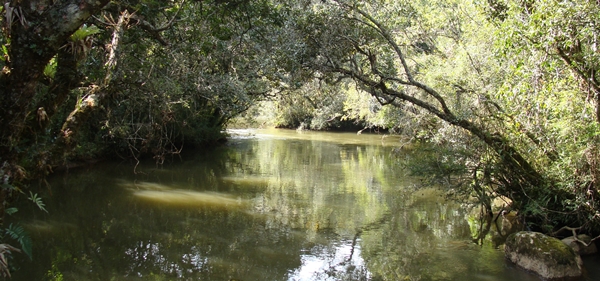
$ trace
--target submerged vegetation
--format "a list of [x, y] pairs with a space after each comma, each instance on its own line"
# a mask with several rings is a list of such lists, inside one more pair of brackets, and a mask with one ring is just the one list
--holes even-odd
[[[27, 197], [43, 211], [43, 202], [28, 185], [60, 167], [69, 167], [74, 163], [118, 156], [138, 163], [142, 157], [152, 157], [158, 164], [193, 146], [215, 143], [224, 138], [223, 129], [239, 114], [256, 124], [316, 130], [351, 129], [360, 132], [369, 129], [404, 135], [408, 141], [432, 143], [437, 148], [427, 160], [438, 167], [446, 187], [465, 198], [476, 198], [491, 214], [493, 198], [505, 198], [527, 226], [550, 234], [564, 226], [576, 227], [597, 237], [600, 233], [600, 101], [598, 35], [600, 31], [600, 5], [594, 1], [436, 0], [419, 1], [287, 0], [175, 1], [57, 1], [36, 1], [32, 5], [7, 0], [0, 10], [2, 16], [0, 92], [0, 219], [17, 211], [10, 205], [17, 197]], [[27, 253], [28, 241], [15, 225], [4, 225], [3, 243], [13, 243]], [[3, 244], [1, 256], [14, 247]]]

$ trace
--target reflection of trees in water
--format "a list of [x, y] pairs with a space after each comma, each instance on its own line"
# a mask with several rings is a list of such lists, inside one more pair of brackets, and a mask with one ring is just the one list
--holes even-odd
[[[123, 171], [108, 168], [95, 171], [76, 171], [67, 177], [64, 186], [54, 182], [53, 195], [47, 202], [51, 217], [58, 222], [74, 226], [69, 228], [58, 225], [48, 227], [54, 229], [45, 233], [34, 233], [36, 258], [33, 262], [25, 261], [21, 263], [32, 270], [19, 270], [13, 280], [39, 280], [46, 275], [64, 276], [72, 280], [109, 280], [113, 278], [167, 278], [189, 278], [201, 280], [212, 279], [247, 278], [275, 280], [286, 274], [288, 268], [299, 266], [299, 253], [304, 238], [289, 233], [285, 229], [271, 228], [262, 218], [241, 210], [232, 211], [202, 207], [175, 208], [171, 206], [158, 206], [131, 199], [131, 192], [120, 186], [120, 182], [137, 182], [132, 180], [126, 180], [131, 171]], [[137, 180], [153, 181], [166, 186], [213, 191], [220, 189], [216, 176], [221, 175], [227, 158], [217, 158], [209, 164], [196, 162], [194, 168], [184, 167], [154, 171], [145, 175], [138, 175]], [[128, 188], [136, 188], [132, 183]]]
[[[406, 201], [397, 203], [391, 213], [396, 213], [389, 222], [384, 224], [376, 231], [366, 231], [363, 235], [363, 253], [369, 269], [373, 275], [384, 280], [469, 280], [469, 277], [485, 268], [486, 273], [502, 270], [503, 262], [494, 257], [499, 255], [484, 256], [485, 251], [474, 244], [470, 240], [470, 231], [465, 212], [455, 204], [441, 201], [439, 197], [426, 195], [420, 198], [417, 191], [416, 195]], [[495, 269], [490, 271], [490, 266]]]
[[365, 210], [364, 206], [356, 206], [357, 201], [362, 205], [370, 203], [380, 203], [364, 197], [368, 192], [366, 188], [373, 188], [373, 184], [369, 185], [364, 183], [372, 182], [371, 170], [367, 173], [358, 171], [354, 168], [349, 170], [341, 164], [339, 144], [315, 141], [287, 140], [279, 141], [258, 141], [254, 146], [242, 146], [238, 154], [234, 158], [249, 165], [253, 169], [240, 169], [240, 165], [234, 164], [230, 165], [233, 174], [252, 175], [259, 175], [272, 178], [256, 201], [256, 208], [271, 218], [294, 229], [305, 229], [314, 233], [318, 230], [343, 227], [350, 230], [354, 229], [356, 223], [352, 218], [363, 219]]
[[[365, 145], [341, 145], [316, 141], [247, 140], [237, 143], [212, 155], [201, 155], [163, 169], [140, 168], [145, 172], [134, 179], [130, 177], [131, 171], [112, 167], [93, 171], [72, 173], [62, 188], [57, 180], [47, 203], [51, 219], [71, 227], [55, 226], [57, 231], [36, 234], [36, 260], [32, 270], [18, 272], [14, 280], [36, 280], [50, 272], [55, 275], [62, 274], [70, 279], [108, 280], [112, 278], [150, 279], [249, 280], [280, 280], [293, 277], [290, 273], [308, 271], [314, 280], [393, 280], [407, 277], [424, 280], [457, 277], [479, 266], [469, 255], [482, 255], [467, 244], [469, 229], [464, 213], [456, 206], [445, 202], [434, 192], [408, 190], [409, 182], [391, 155], [391, 148]], [[137, 199], [116, 178], [129, 183], [128, 189], [145, 188], [141, 182], [151, 182], [160, 187], [201, 192], [218, 192], [239, 197], [249, 204], [234, 209], [191, 206], [158, 205]], [[310, 270], [310, 261], [318, 261], [320, 265]]]
[[[278, 229], [271, 229], [261, 220], [242, 212], [230, 212], [209, 209], [199, 210], [175, 210], [167, 208], [148, 209], [148, 206], [127, 206], [112, 204], [115, 212], [128, 212], [129, 215], [118, 214], [119, 219], [106, 219], [97, 224], [82, 221], [76, 235], [72, 235], [68, 242], [59, 237], [42, 247], [56, 247], [70, 254], [71, 258], [59, 260], [64, 264], [47, 265], [46, 269], [55, 266], [66, 276], [73, 280], [107, 280], [121, 276], [144, 279], [159, 276], [166, 278], [189, 278], [201, 280], [221, 280], [249, 278], [253, 280], [276, 280], [287, 273], [287, 268], [297, 268], [300, 262], [297, 254], [301, 249], [303, 238], [295, 236]], [[56, 259], [50, 252], [48, 256], [37, 256], [49, 263], [55, 263]], [[58, 231], [58, 236], [69, 235]]]
[[[485, 256], [477, 246], [469, 241], [470, 231], [464, 212], [457, 211], [457, 206], [443, 201], [435, 193], [422, 196], [397, 195], [394, 202], [389, 202], [392, 210], [381, 217], [356, 229], [354, 237], [350, 239], [339, 237], [338, 245], [331, 245], [327, 251], [317, 251], [317, 255], [324, 252], [334, 253], [329, 265], [314, 273], [314, 280], [456, 280], [467, 277], [482, 270], [487, 273], [500, 270], [502, 260], [495, 259], [500, 255]], [[343, 253], [343, 259], [335, 257]], [[490, 264], [495, 268], [490, 272]], [[340, 247], [339, 244], [343, 244], [346, 248]]]

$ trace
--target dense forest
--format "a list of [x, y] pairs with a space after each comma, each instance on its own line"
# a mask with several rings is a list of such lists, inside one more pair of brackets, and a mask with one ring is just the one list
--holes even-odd
[[[0, 219], [17, 211], [10, 203], [20, 198], [46, 210], [34, 187], [57, 168], [109, 158], [131, 159], [133, 164], [146, 157], [160, 163], [188, 149], [218, 143], [226, 137], [222, 131], [234, 120], [292, 128], [323, 130], [343, 129], [378, 130], [404, 135], [408, 141], [430, 143], [435, 149], [430, 161], [439, 168], [429, 176], [444, 178], [447, 189], [462, 198], [475, 198], [491, 214], [493, 199], [503, 197], [531, 229], [551, 234], [565, 225], [596, 236], [600, 233], [599, 195], [600, 161], [600, 67], [600, 6], [596, 1], [520, 0], [426, 0], [420, 1], [288, 0], [180, 0], [176, 1], [138, 0], [109, 1], [105, 0], [6, 0], [0, 10], [2, 14], [0, 93], [0, 203]], [[7, 274], [4, 254], [18, 248], [30, 255], [30, 242], [21, 227], [3, 224], [0, 266]]]

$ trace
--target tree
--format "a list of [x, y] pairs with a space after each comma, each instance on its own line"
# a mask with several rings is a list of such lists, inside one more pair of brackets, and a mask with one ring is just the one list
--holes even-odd
[[[572, 197], [567, 200], [565, 211], [570, 215], [577, 214], [580, 220], [577, 224], [590, 228], [598, 228], [598, 207], [599, 173], [597, 167], [599, 138], [598, 114], [597, 65], [598, 55], [596, 51], [599, 9], [597, 3], [588, 1], [490, 1], [478, 4], [484, 9], [489, 20], [497, 29], [494, 49], [500, 62], [506, 66], [506, 79], [494, 97], [505, 105], [506, 112], [514, 121], [515, 139], [525, 138], [541, 144], [549, 158], [542, 165], [544, 172], [562, 192], [570, 193]], [[551, 192], [547, 197], [554, 196]]]
[[[416, 76], [418, 65], [411, 65], [402, 49], [388, 27], [361, 8], [354, 4], [345, 3], [340, 1], [335, 3], [341, 10], [342, 14], [334, 20], [354, 21], [361, 27], [372, 29], [361, 32], [375, 32], [367, 35], [372, 38], [352, 38], [348, 33], [357, 31], [343, 32], [339, 30], [334, 34], [335, 38], [328, 43], [344, 44], [353, 48], [352, 50], [342, 50], [349, 53], [347, 58], [332, 53], [341, 49], [320, 49], [323, 60], [313, 65], [323, 71], [338, 73], [353, 79], [358, 83], [368, 92], [379, 99], [382, 104], [396, 104], [400, 101], [408, 102], [425, 109], [439, 118], [453, 125], [458, 126], [468, 131], [494, 149], [502, 160], [507, 168], [513, 171], [514, 175], [519, 175], [519, 185], [536, 185], [540, 184], [542, 177], [522, 155], [507, 142], [506, 138], [495, 132], [491, 132], [465, 118], [458, 117], [448, 104], [447, 99], [444, 95], [426, 84], [420, 82]], [[392, 60], [398, 60], [400, 67], [394, 68]], [[318, 42], [324, 39], [312, 37], [311, 39]], [[424, 94], [424, 97], [418, 97], [417, 94]]]
[[[28, 133], [27, 124], [28, 114], [37, 101], [40, 82], [42, 82], [43, 74], [53, 57], [60, 53], [62, 54], [58, 60], [60, 66], [56, 80], [69, 84], [76, 79], [65, 73], [64, 66], [77, 64], [73, 58], [65, 55], [65, 48], [74, 32], [78, 30], [85, 21], [98, 12], [109, 2], [108, 0], [92, 1], [68, 1], [44, 1], [4, 1], [1, 11], [3, 15], [1, 41], [2, 45], [2, 70], [0, 74], [0, 140], [0, 223], [2, 223], [7, 209], [7, 202], [19, 188], [15, 185], [27, 178], [25, 169], [19, 165], [19, 155], [27, 148], [21, 146], [22, 136]], [[4, 232], [17, 241], [25, 253], [31, 257], [31, 241], [24, 233], [20, 226], [11, 224]], [[4, 255], [17, 249], [3, 242], [1, 253], [4, 262], [0, 266], [3, 275], [10, 276]], [[36, 111], [40, 125], [49, 117], [42, 107]], [[60, 93], [52, 98], [43, 99], [50, 104], [59, 103], [65, 96]], [[39, 197], [30, 192], [30, 199], [44, 211], [44, 206]], [[69, 88], [64, 85], [55, 85], [56, 89]], [[9, 210], [9, 213], [15, 212], [14, 208]]]
[[[3, 26], [4, 57], [0, 79], [0, 127], [3, 128], [0, 134], [0, 161], [2, 165], [0, 170], [3, 180], [3, 186], [0, 192], [0, 202], [4, 202], [0, 208], [0, 218], [4, 216], [5, 203], [13, 182], [19, 182], [25, 178], [25, 172], [18, 164], [18, 156], [25, 148], [19, 146], [22, 137], [26, 130], [26, 121], [35, 101], [39, 85], [43, 78], [44, 70], [51, 60], [69, 41], [70, 36], [81, 27], [81, 25], [93, 15], [97, 13], [110, 1], [106, 0], [96, 1], [56, 1], [52, 4], [46, 1], [25, 2], [6, 1], [3, 10], [4, 17]], [[73, 63], [68, 59], [64, 60], [61, 55], [60, 65]], [[45, 118], [44, 113], [40, 110], [40, 122]]]
[[600, 24], [598, 17], [600, 10], [598, 3], [587, 1], [489, 1], [486, 7], [491, 21], [508, 32], [500, 36], [507, 56], [518, 52], [543, 54], [547, 57], [539, 60], [547, 63], [540, 68], [556, 68], [549, 62], [558, 61], [563, 63], [562, 69], [571, 73], [563, 72], [559, 75], [566, 77], [571, 76], [579, 82], [579, 94], [584, 96], [595, 108], [595, 116], [596, 122], [600, 122], [600, 89], [598, 79], [598, 35], [600, 31]]
[[259, 43], [265, 29], [278, 24], [280, 15], [268, 2], [230, 1], [192, 2], [180, 1], [134, 1], [117, 2], [99, 1], [78, 2], [70, 1], [39, 2], [31, 5], [14, 1], [6, 2], [3, 39], [4, 58], [3, 63], [0, 122], [3, 126], [1, 141], [2, 172], [8, 184], [24, 179], [25, 168], [35, 168], [43, 174], [72, 151], [87, 145], [90, 141], [114, 146], [117, 152], [148, 150], [162, 158], [166, 152], [178, 152], [185, 134], [191, 142], [211, 141], [220, 137], [222, 128], [229, 118], [246, 109], [254, 96], [266, 94], [269, 81], [262, 78], [269, 74], [258, 64], [267, 49]]
[[[333, 77], [330, 81], [347, 78], [353, 80], [363, 90], [379, 100], [381, 104], [403, 108], [407, 104], [415, 105], [451, 125], [462, 129], [488, 147], [492, 153], [479, 154], [480, 159], [472, 159], [484, 165], [474, 165], [472, 189], [477, 194], [482, 181], [487, 186], [484, 193], [502, 195], [512, 198], [514, 206], [522, 211], [533, 227], [552, 227], [557, 225], [576, 222], [596, 228], [598, 222], [593, 217], [593, 209], [580, 210], [572, 202], [581, 196], [579, 192], [556, 183], [556, 178], [545, 166], [558, 160], [559, 155], [552, 145], [544, 141], [545, 132], [533, 130], [514, 115], [510, 109], [513, 105], [502, 98], [503, 89], [507, 84], [504, 75], [509, 72], [487, 71], [485, 67], [502, 67], [502, 61], [498, 61], [491, 55], [485, 58], [469, 48], [469, 44], [489, 44], [495, 42], [476, 37], [474, 30], [486, 20], [471, 3], [440, 1], [428, 1], [426, 5], [404, 1], [389, 3], [385, 1], [361, 2], [339, 0], [315, 4], [320, 12], [304, 16], [299, 22], [297, 31], [312, 51], [306, 53], [304, 66], [315, 71], [317, 75]], [[596, 197], [592, 196], [586, 198], [591, 205], [596, 205]], [[465, 70], [465, 73], [450, 73], [452, 68]], [[488, 26], [486, 30], [495, 31], [495, 26]], [[443, 69], [450, 72], [441, 74], [438, 69]], [[479, 196], [488, 200], [490, 196]]]
[[[151, 153], [161, 163], [167, 154], [180, 152], [183, 139], [201, 142], [221, 137], [221, 129], [230, 117], [245, 109], [252, 100], [251, 95], [264, 94], [267, 83], [249, 69], [261, 70], [250, 65], [260, 62], [256, 59], [262, 50], [255, 41], [261, 30], [277, 21], [278, 14], [271, 11], [269, 2], [262, 1], [251, 6], [249, 1], [212, 1], [207, 3], [191, 1], [123, 1], [116, 2], [101, 1], [6, 1], [3, 10], [2, 58], [0, 80], [0, 124], [3, 128], [0, 138], [0, 218], [3, 218], [12, 196], [23, 190], [29, 180], [44, 176], [58, 163], [62, 163], [74, 153], [82, 153], [87, 157], [98, 157], [101, 149], [111, 147], [113, 152], [130, 152], [133, 157]], [[40, 199], [32, 193], [30, 199], [43, 208]], [[189, 28], [195, 24], [203, 24], [201, 29]]]

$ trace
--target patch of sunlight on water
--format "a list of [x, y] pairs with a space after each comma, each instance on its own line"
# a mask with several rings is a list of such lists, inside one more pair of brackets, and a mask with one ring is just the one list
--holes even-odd
[[45, 221], [36, 219], [29, 222], [24, 223], [24, 228], [30, 232], [45, 233], [50, 234], [57, 233], [64, 230], [73, 230], [77, 228], [76, 224], [53, 221]]
[[133, 195], [142, 199], [152, 201], [158, 203], [168, 204], [182, 206], [195, 206], [202, 205], [223, 207], [230, 208], [240, 207], [244, 205], [244, 201], [240, 198], [232, 198], [227, 195], [210, 192], [201, 192], [181, 190], [151, 191], [153, 190], [142, 190], [133, 192]]
[[401, 137], [395, 135], [379, 134], [369, 134], [367, 133], [358, 135], [352, 132], [335, 132], [303, 131], [280, 129], [228, 129], [227, 132], [232, 139], [248, 139], [271, 140], [277, 139], [282, 140], [310, 140], [332, 142], [342, 144], [361, 144], [391, 146], [402, 146]]
[[138, 182], [137, 181], [131, 182], [126, 181], [124, 180], [120, 180], [119, 182], [119, 186], [120, 186], [127, 189], [132, 191], [139, 190], [144, 190], [163, 191], [172, 190], [176, 187], [159, 183], [142, 181]]
[[[221, 207], [230, 209], [243, 207], [248, 204], [246, 201], [234, 196], [216, 192], [203, 192], [172, 188], [163, 184], [147, 182], [143, 182], [139, 183], [131, 184], [128, 185], [132, 191], [133, 196], [141, 199], [155, 203], [177, 206], [186, 206], [190, 207], [199, 206]], [[138, 189], [131, 188], [132, 186]]]

